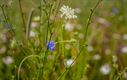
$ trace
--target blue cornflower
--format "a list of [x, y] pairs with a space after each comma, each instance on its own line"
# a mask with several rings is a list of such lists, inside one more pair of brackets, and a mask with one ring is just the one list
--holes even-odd
[[8, 23], [6, 23], [5, 27], [8, 29], [10, 29], [10, 24]]
[[53, 51], [55, 47], [55, 43], [53, 41], [49, 41], [51, 42], [48, 42], [47, 46], [50, 51]]
[[112, 10], [112, 12], [116, 14], [120, 12], [119, 11], [118, 8], [114, 7]]

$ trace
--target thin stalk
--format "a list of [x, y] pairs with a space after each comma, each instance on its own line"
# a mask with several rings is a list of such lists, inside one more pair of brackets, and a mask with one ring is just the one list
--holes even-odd
[[40, 58], [40, 56], [38, 55], [30, 55], [26, 57], [21, 61], [21, 62], [18, 68], [18, 80], [19, 80], [19, 78], [21, 67], [24, 62], [25, 61], [29, 58], [33, 57], [37, 57]]
[[15, 33], [13, 29], [12, 28], [12, 27], [11, 23], [8, 22], [10, 21], [6, 18], [8, 17], [6, 16], [4, 8], [2, 7], [5, 7], [0, 5], [1, 9], [5, 19], [5, 22], [11, 24], [9, 25], [11, 26], [10, 29], [12, 32], [14, 36], [15, 34]]
[[26, 31], [26, 26], [24, 16], [23, 10], [22, 9], [21, 0], [18, 0], [19, 4], [19, 9], [21, 14], [23, 25], [25, 33]]
[[27, 42], [29, 40], [29, 36], [31, 28], [30, 26], [31, 24], [33, 13], [35, 9], [33, 7], [31, 11], [30, 11], [27, 23], [26, 32], [26, 36]]

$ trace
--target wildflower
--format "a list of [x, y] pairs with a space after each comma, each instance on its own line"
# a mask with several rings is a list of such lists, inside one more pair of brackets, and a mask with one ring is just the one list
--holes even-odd
[[73, 31], [74, 27], [75, 26], [71, 23], [67, 22], [65, 25], [65, 30], [70, 31], [70, 32]]
[[115, 6], [112, 10], [113, 13], [117, 14], [119, 12], [118, 8], [115, 8]]
[[110, 65], [109, 64], [105, 64], [101, 66], [100, 71], [103, 75], [108, 75], [110, 73], [111, 69]]
[[37, 34], [37, 32], [31, 31], [30, 32], [30, 36], [31, 38], [36, 36]]
[[31, 28], [37, 28], [39, 26], [38, 22], [33, 21], [31, 24]]
[[60, 12], [63, 13], [59, 16], [64, 17], [66, 18], [64, 19], [74, 19], [78, 17], [75, 15], [75, 9], [73, 9], [68, 6], [63, 5], [60, 9]]
[[6, 23], [5, 27], [8, 29], [10, 29], [10, 24], [8, 23]]
[[123, 37], [124, 40], [127, 40], [127, 34], [124, 34]]
[[87, 48], [88, 53], [89, 52], [92, 52], [93, 50], [93, 48], [90, 44]]
[[55, 43], [52, 41], [50, 41], [47, 45], [48, 49], [51, 51], [53, 51], [55, 47]]
[[123, 53], [127, 53], [127, 46], [126, 46], [122, 48], [121, 51]]
[[13, 63], [13, 58], [9, 56], [7, 56], [3, 58], [3, 62], [7, 65], [9, 65]]
[[101, 56], [98, 54], [96, 54], [92, 57], [94, 58], [92, 59], [97, 61], [101, 59]]
[[69, 66], [73, 65], [74, 60], [72, 59], [68, 59], [67, 61], [66, 59], [64, 63], [66, 67], [71, 67]]

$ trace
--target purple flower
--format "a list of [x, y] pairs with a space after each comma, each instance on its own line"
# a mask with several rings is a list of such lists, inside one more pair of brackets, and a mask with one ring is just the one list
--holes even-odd
[[8, 23], [6, 23], [5, 27], [8, 29], [10, 29], [10, 24]]
[[50, 51], [53, 51], [55, 47], [55, 43], [53, 41], [49, 41], [51, 42], [48, 42], [47, 46]]
[[117, 7], [116, 9], [115, 6], [112, 10], [112, 12], [116, 14], [120, 12], [119, 11]]

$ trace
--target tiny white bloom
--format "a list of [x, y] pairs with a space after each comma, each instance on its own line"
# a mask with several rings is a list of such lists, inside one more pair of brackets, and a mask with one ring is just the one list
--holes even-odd
[[93, 60], [100, 60], [101, 58], [102, 57], [98, 54], [96, 54], [93, 56]]
[[2, 59], [5, 64], [8, 65], [12, 64], [14, 60], [13, 59], [12, 57], [8, 56], [7, 56]]
[[31, 24], [31, 28], [35, 28], [38, 27], [39, 23], [38, 25], [38, 22], [32, 22]]
[[69, 60], [65, 60], [64, 65], [67, 67], [71, 67], [69, 66], [73, 65], [74, 60], [72, 59], [67, 59]]
[[127, 53], [127, 46], [126, 46], [122, 48], [121, 51], [123, 53]]
[[123, 37], [124, 40], [127, 40], [127, 34], [124, 34]]
[[89, 52], [92, 52], [93, 51], [93, 47], [89, 45], [87, 48], [88, 53]]
[[107, 75], [111, 72], [111, 68], [109, 64], [105, 64], [101, 66], [100, 71], [103, 75]]
[[73, 31], [74, 27], [75, 26], [71, 23], [67, 22], [65, 25], [65, 30], [69, 31]]
[[30, 37], [32, 38], [36, 36], [37, 34], [37, 32], [31, 31], [30, 32]]
[[60, 9], [61, 15], [60, 16], [65, 18], [66, 19], [74, 19], [78, 17], [75, 15], [75, 9], [73, 9], [68, 6], [63, 5]]

